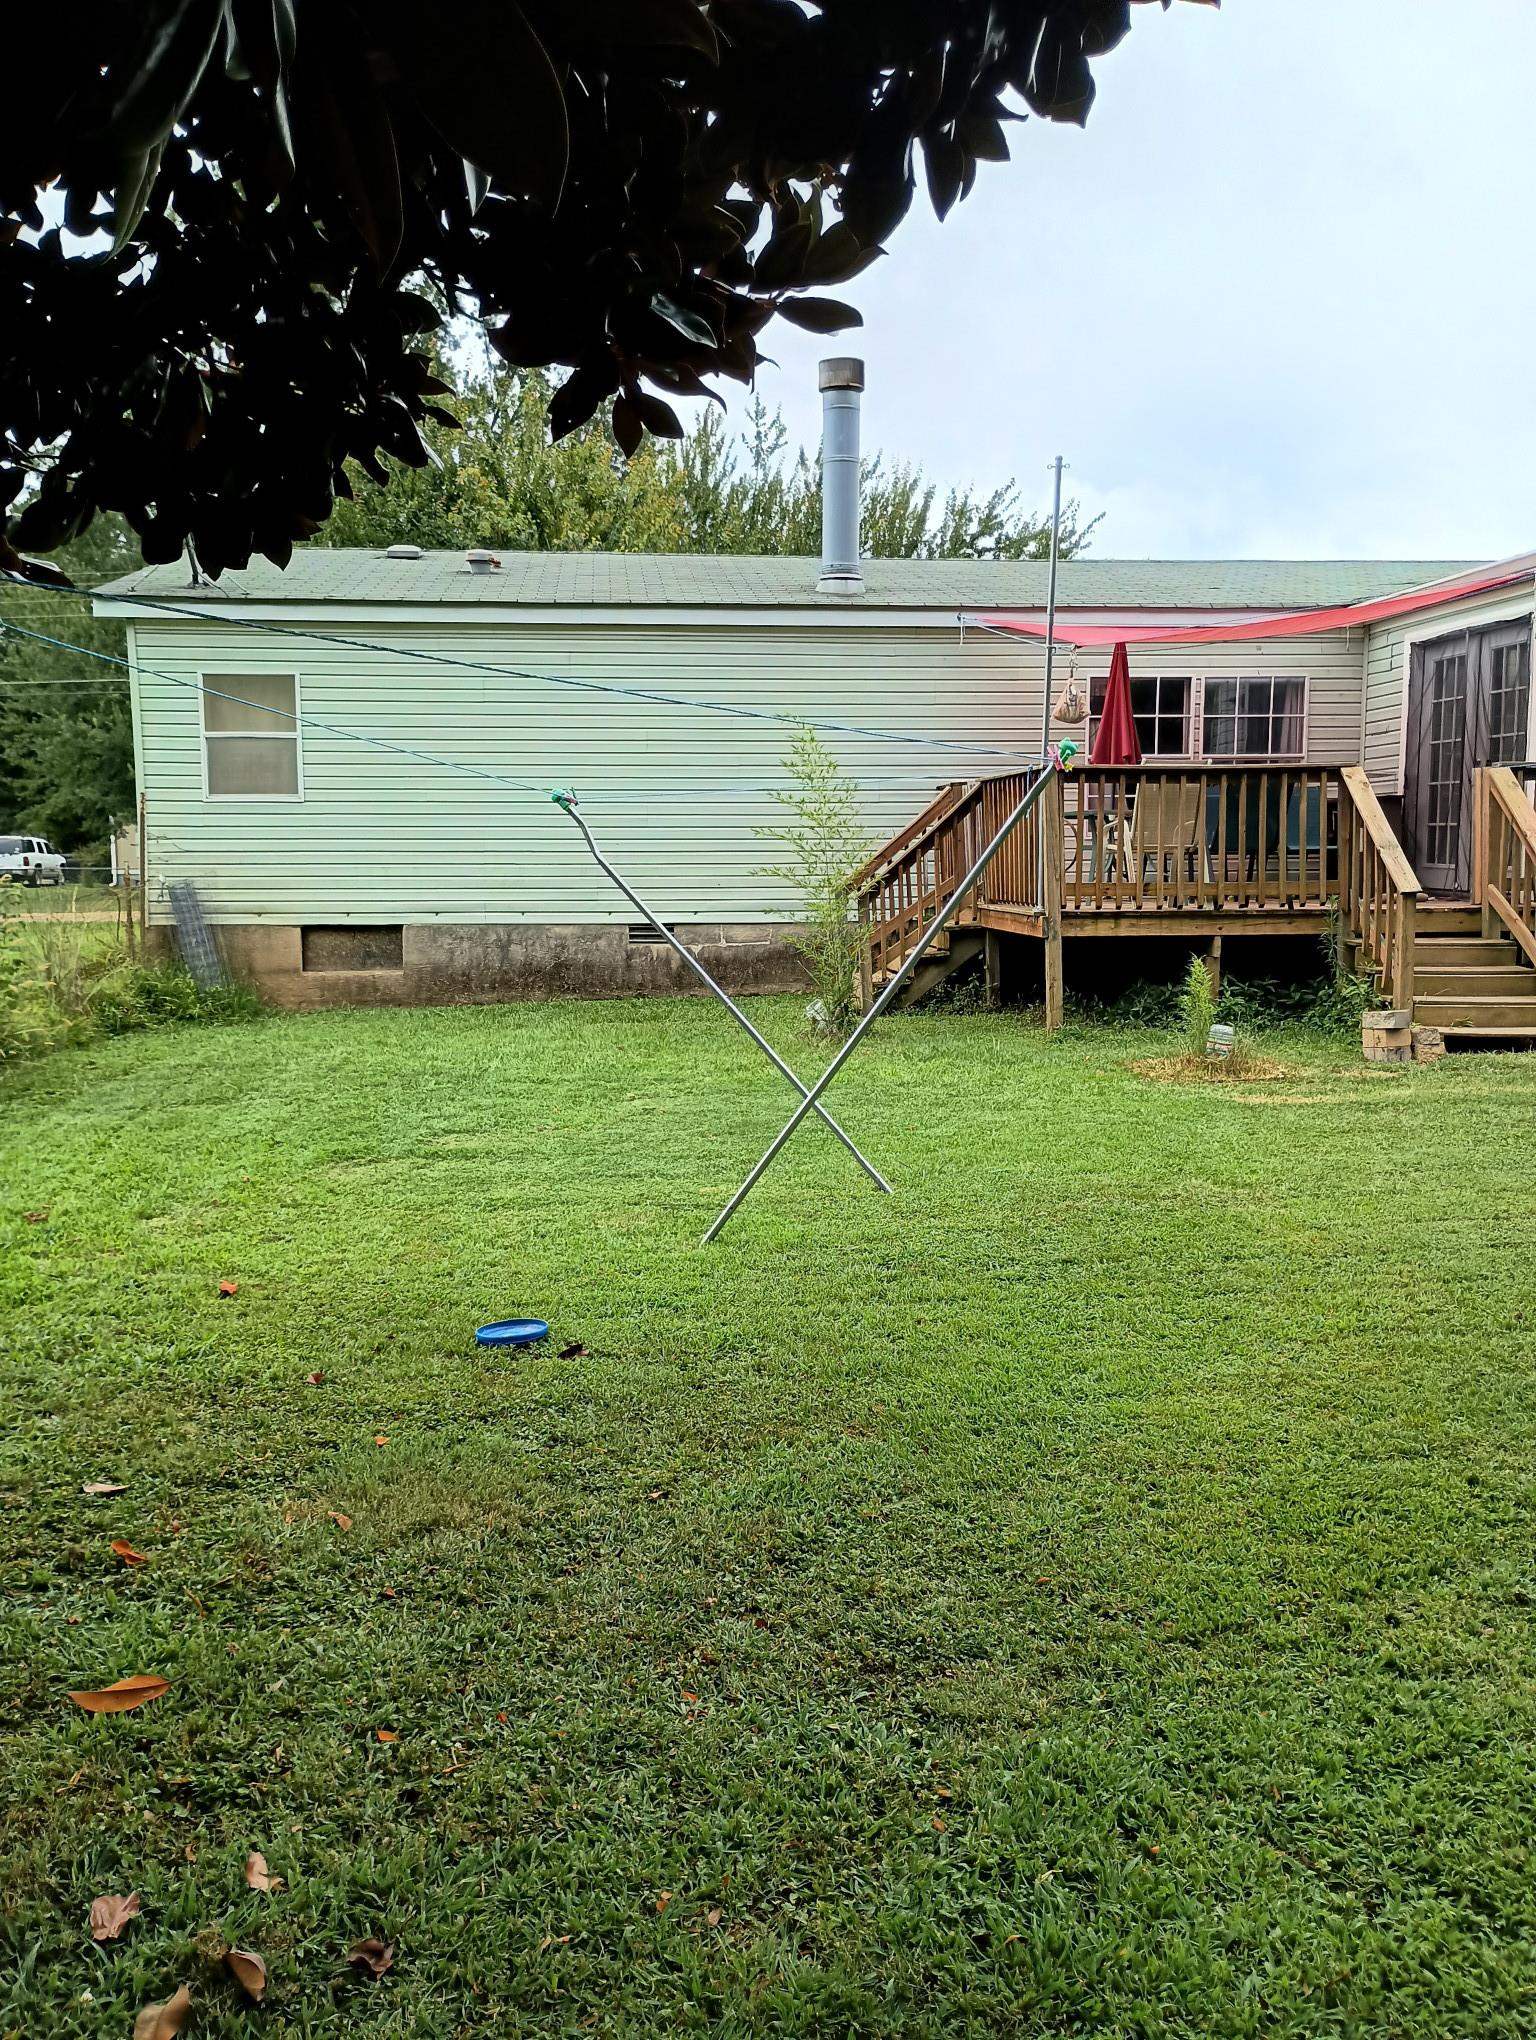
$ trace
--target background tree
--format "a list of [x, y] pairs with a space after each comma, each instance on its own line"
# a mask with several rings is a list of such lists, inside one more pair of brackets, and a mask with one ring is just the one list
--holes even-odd
[[460, 0], [450, 12], [421, 0], [77, 0], [70, 6], [12, 8], [6, 22], [7, 112], [0, 134], [0, 513], [22, 501], [0, 561], [66, 544], [104, 507], [126, 516], [151, 561], [175, 559], [189, 540], [213, 573], [262, 551], [277, 561], [323, 524], [354, 460], [378, 473], [381, 452], [415, 466], [428, 458], [420, 434], [442, 395], [424, 341], [451, 313], [473, 311], [512, 367], [568, 367], [549, 410], [558, 437], [612, 399], [612, 432], [627, 454], [650, 432], [681, 436], [668, 394], [701, 394], [713, 377], [752, 382], [761, 330], [777, 315], [820, 334], [858, 322], [854, 308], [821, 293], [867, 268], [911, 205], [920, 172], [940, 218], [971, 189], [981, 163], [1009, 156], [1004, 124], [1026, 113], [1082, 121], [1094, 96], [1091, 62], [1126, 35], [1134, 0]]
[[[435, 464], [419, 470], [396, 465], [385, 486], [355, 472], [352, 497], [340, 503], [317, 543], [381, 548], [404, 541], [441, 549], [491, 548], [815, 555], [820, 546], [821, 496], [818, 459], [803, 450], [791, 455], [782, 416], [755, 396], [747, 408], [743, 439], [732, 438], [718, 410], [707, 410], [679, 442], [648, 440], [626, 455], [601, 416], [552, 443], [545, 426], [552, 385], [541, 370], [496, 374], [446, 364], [440, 372], [456, 386], [448, 401], [461, 426], [429, 425], [426, 436]], [[943, 496], [913, 468], [873, 458], [864, 467], [862, 548], [867, 557], [1046, 557], [1050, 520], [1023, 509], [1013, 481], [981, 494], [958, 488]], [[1085, 549], [1097, 519], [1083, 525], [1075, 502], [1063, 514], [1063, 551], [1069, 557]]]
[[[127, 677], [95, 659], [0, 631], [0, 830], [31, 830], [46, 835], [60, 848], [106, 863], [110, 819], [131, 816], [135, 798], [130, 700]], [[13, 586], [5, 591], [3, 611], [11, 622], [85, 649], [124, 657], [126, 634], [122, 625], [93, 616], [87, 599]], [[121, 517], [107, 514], [58, 554], [56, 565], [83, 588], [95, 585], [141, 565], [135, 537]]]

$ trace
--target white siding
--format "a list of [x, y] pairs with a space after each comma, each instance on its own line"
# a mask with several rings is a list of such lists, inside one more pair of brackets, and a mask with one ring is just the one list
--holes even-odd
[[[1363, 632], [1336, 631], [1315, 637], [1248, 641], [1187, 647], [1148, 645], [1127, 647], [1132, 676], [1187, 676], [1196, 682], [1194, 714], [1198, 712], [1203, 679], [1250, 675], [1303, 676], [1307, 679], [1306, 763], [1335, 764], [1359, 762]], [[1078, 653], [1074, 669], [1085, 688], [1109, 672], [1109, 650]], [[1073, 668], [1073, 661], [1058, 650], [1053, 688], [1058, 694]], [[1065, 728], [1055, 728], [1055, 736], [1070, 734]]]
[[1499, 595], [1474, 597], [1371, 627], [1366, 648], [1363, 759], [1374, 785], [1385, 795], [1403, 794], [1403, 764], [1408, 672], [1412, 645], [1456, 630], [1532, 615], [1531, 592], [1505, 591]]
[[[960, 750], [827, 733], [823, 739], [865, 792], [869, 830], [877, 840], [905, 825], [942, 781], [1007, 766], [980, 747], [1037, 751], [1043, 707], [1043, 647], [929, 617], [750, 618], [732, 620], [507, 622], [483, 616], [331, 625], [388, 648], [251, 630], [217, 620], [138, 619], [132, 626], [141, 781], [147, 800], [151, 879], [196, 878], [213, 917], [233, 922], [628, 922], [634, 912], [592, 865], [573, 826], [549, 803], [548, 788], [573, 785], [592, 826], [631, 881], [667, 919], [757, 921], [789, 901], [759, 873], [777, 854], [752, 831], [782, 818], [771, 798], [793, 730], [780, 724], [676, 708], [398, 655], [421, 653], [762, 710], [951, 740]], [[257, 672], [296, 672], [303, 717], [532, 783], [525, 793], [305, 727], [302, 801], [221, 801], [204, 797], [197, 680]], [[1307, 674], [1309, 760], [1342, 763], [1358, 756], [1361, 709], [1361, 639], [1336, 632], [1324, 638], [1197, 648], [1132, 648], [1132, 672]], [[1106, 669], [1107, 653], [1079, 658], [1081, 677]]]

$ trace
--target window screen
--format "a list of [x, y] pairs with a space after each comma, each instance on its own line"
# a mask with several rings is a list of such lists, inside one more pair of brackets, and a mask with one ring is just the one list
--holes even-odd
[[203, 675], [202, 709], [208, 795], [217, 798], [297, 798], [301, 789], [296, 678], [291, 675]]
[[1305, 680], [1296, 676], [1249, 676], [1233, 679], [1207, 678], [1204, 687], [1202, 750], [1207, 758], [1301, 759], [1303, 752]]
[[[1133, 677], [1130, 685], [1132, 714], [1143, 757], [1188, 757], [1190, 750], [1190, 678], [1161, 675]], [[1099, 677], [1091, 682], [1088, 745], [1090, 751], [1102, 713], [1108, 677]]]

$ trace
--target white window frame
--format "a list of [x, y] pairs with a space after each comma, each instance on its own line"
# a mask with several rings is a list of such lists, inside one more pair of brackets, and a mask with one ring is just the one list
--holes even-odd
[[[1310, 750], [1310, 714], [1312, 702], [1312, 677], [1295, 671], [1247, 671], [1203, 673], [1195, 684], [1197, 699], [1192, 702], [1192, 714], [1195, 719], [1193, 754], [1200, 762], [1223, 766], [1301, 765], [1307, 762]], [[1293, 754], [1224, 754], [1207, 750], [1205, 741], [1206, 689], [1209, 683], [1238, 683], [1257, 680], [1301, 682], [1302, 690], [1299, 749]], [[1240, 712], [1234, 707], [1234, 723]]]
[[295, 804], [305, 799], [304, 748], [302, 741], [301, 677], [296, 670], [264, 677], [292, 679], [294, 708], [291, 739], [296, 749], [296, 793], [212, 793], [209, 784], [209, 741], [236, 742], [254, 737], [268, 741], [291, 735], [285, 731], [209, 731], [206, 721], [206, 705], [209, 689], [216, 695], [236, 692], [230, 683], [257, 675], [199, 671], [198, 691], [200, 764], [203, 802], [219, 804]]
[[[1187, 748], [1176, 752], [1160, 752], [1145, 754], [1144, 763], [1187, 763], [1198, 757], [1199, 723], [1197, 705], [1200, 696], [1201, 678], [1188, 670], [1176, 672], [1145, 672], [1131, 675], [1133, 690], [1137, 681], [1182, 682], [1187, 689], [1184, 717]], [[1084, 724], [1084, 753], [1091, 749], [1101, 717], [1091, 709], [1095, 691], [1107, 688], [1107, 672], [1102, 675], [1090, 676], [1085, 684], [1091, 711]]]

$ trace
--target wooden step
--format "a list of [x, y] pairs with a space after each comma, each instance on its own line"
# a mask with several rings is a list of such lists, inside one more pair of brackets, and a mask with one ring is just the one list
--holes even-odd
[[1416, 1000], [1440, 996], [1491, 996], [1519, 998], [1536, 995], [1536, 973], [1527, 966], [1511, 963], [1448, 966], [1425, 963], [1416, 956], [1414, 983]]
[[1441, 1032], [1448, 1043], [1458, 1043], [1468, 1047], [1509, 1050], [1528, 1049], [1536, 1051], [1536, 1028], [1500, 1028], [1476, 1026], [1442, 1028]]
[[1483, 996], [1462, 994], [1415, 997], [1413, 1013], [1417, 1024], [1457, 1030], [1536, 1032], [1536, 990], [1524, 996], [1497, 995]]
[[1474, 906], [1419, 901], [1416, 917], [1417, 932], [1421, 935], [1461, 935], [1480, 936], [1482, 932], [1481, 910]]
[[1415, 970], [1490, 966], [1511, 961], [1518, 955], [1513, 944], [1505, 937], [1437, 937], [1418, 934], [1414, 946]]

